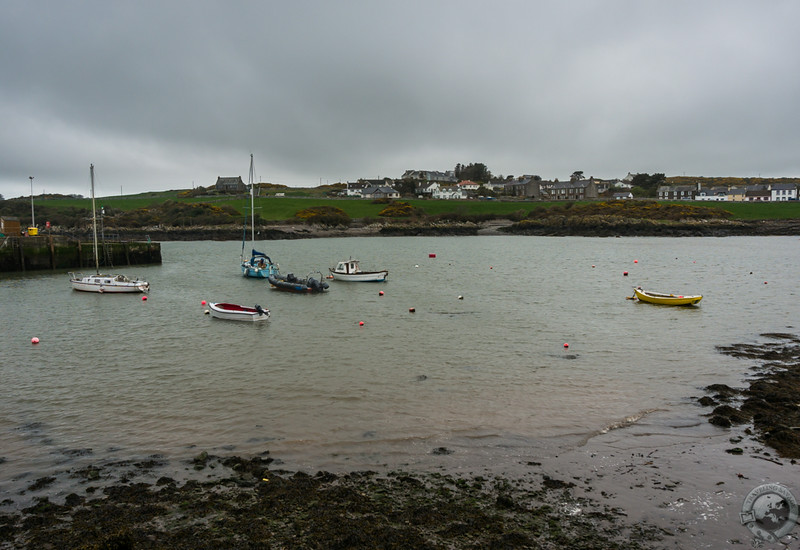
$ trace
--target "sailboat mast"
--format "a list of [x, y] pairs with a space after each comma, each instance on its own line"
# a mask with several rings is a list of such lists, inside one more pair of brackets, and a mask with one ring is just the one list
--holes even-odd
[[252, 247], [254, 248], [255, 244], [254, 231], [255, 224], [254, 226], [254, 166], [253, 155], [251, 152], [251, 157], [249, 179], [250, 183], [251, 205], [251, 235]]
[[96, 270], [96, 274], [99, 274], [99, 264], [97, 230], [95, 201], [94, 184], [94, 176], [93, 163], [90, 166], [91, 194], [92, 201], [93, 241], [93, 247]]

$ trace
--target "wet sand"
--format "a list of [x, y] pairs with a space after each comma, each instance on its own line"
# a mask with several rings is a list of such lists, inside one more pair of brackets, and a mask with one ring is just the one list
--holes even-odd
[[[54, 477], [35, 480], [26, 491], [38, 495], [27, 508], [16, 509], [7, 498], [0, 509], [0, 548], [599, 548], [711, 548], [749, 546], [755, 539], [739, 518], [748, 492], [765, 483], [781, 483], [800, 499], [800, 469], [797, 452], [800, 406], [800, 338], [787, 335], [763, 335], [767, 342], [719, 348], [742, 358], [742, 374], [751, 373], [743, 388], [709, 387], [706, 392], [686, 397], [697, 403], [687, 417], [676, 419], [659, 411], [595, 437], [572, 450], [523, 464], [512, 477], [488, 472], [352, 472], [347, 474], [288, 472], [267, 453], [257, 457], [211, 456], [202, 452], [184, 466], [187, 475], [178, 478], [160, 475], [160, 460], [70, 471], [68, 483]], [[795, 548], [800, 527], [782, 540]], [[717, 418], [724, 412], [736, 421], [727, 426]], [[68, 494], [59, 494], [66, 484], [73, 488]]]

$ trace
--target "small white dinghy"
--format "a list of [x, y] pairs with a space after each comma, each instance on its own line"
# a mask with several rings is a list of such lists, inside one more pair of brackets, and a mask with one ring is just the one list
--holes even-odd
[[262, 308], [259, 304], [252, 307], [229, 303], [214, 303], [208, 302], [209, 307], [208, 311], [212, 317], [229, 320], [255, 322], [268, 320], [270, 316], [270, 311], [266, 308]]

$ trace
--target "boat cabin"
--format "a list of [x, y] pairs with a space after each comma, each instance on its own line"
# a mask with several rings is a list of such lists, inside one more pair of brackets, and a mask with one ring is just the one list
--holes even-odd
[[334, 271], [338, 273], [343, 273], [347, 274], [356, 273], [360, 272], [359, 261], [351, 259], [350, 260], [338, 262], [338, 263]]

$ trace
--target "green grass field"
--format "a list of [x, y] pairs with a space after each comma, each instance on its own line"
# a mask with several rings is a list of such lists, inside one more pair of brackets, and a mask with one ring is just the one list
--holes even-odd
[[[266, 221], [279, 221], [291, 218], [299, 211], [312, 206], [332, 206], [342, 209], [353, 219], [366, 218], [377, 218], [379, 212], [387, 205], [361, 199], [315, 197], [312, 190], [299, 190], [284, 197], [259, 197], [255, 198], [256, 214]], [[402, 199], [429, 215], [448, 213], [503, 216], [522, 211], [526, 213], [533, 209], [566, 204], [558, 202], [487, 200], [442, 200]], [[97, 206], [126, 211], [156, 206], [168, 200], [189, 203], [209, 203], [217, 205], [229, 205], [243, 214], [249, 211], [250, 202], [249, 197], [217, 196], [193, 197], [178, 197], [180, 191], [151, 192], [128, 196], [96, 198]], [[756, 219], [800, 219], [800, 201], [755, 203], [735, 202], [696, 202], [691, 205], [727, 210], [733, 214], [733, 219], [751, 220]], [[91, 199], [55, 198], [36, 201], [37, 205], [58, 209], [81, 208], [89, 210], [91, 206]]]

